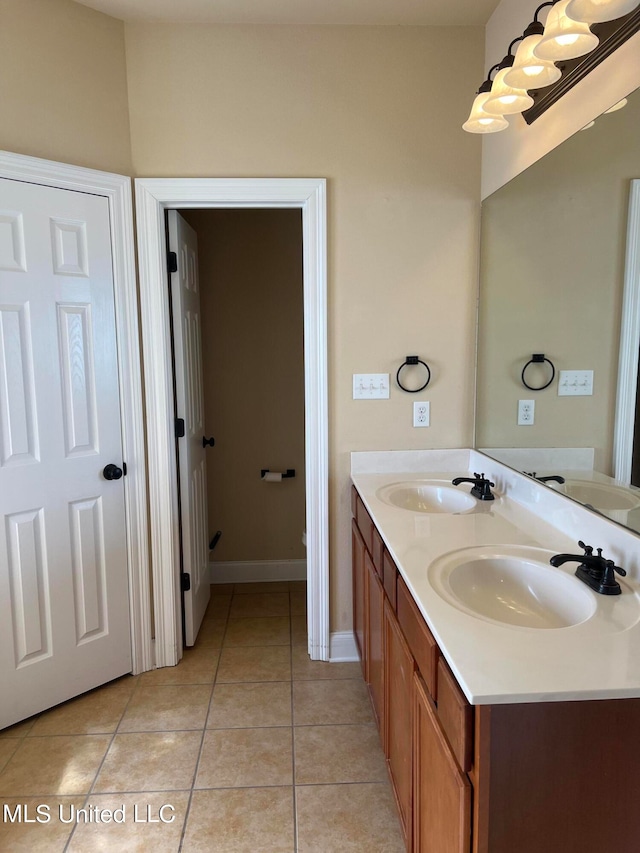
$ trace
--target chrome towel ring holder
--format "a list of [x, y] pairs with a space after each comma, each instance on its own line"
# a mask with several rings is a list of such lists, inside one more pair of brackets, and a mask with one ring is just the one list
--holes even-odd
[[[425, 389], [428, 385], [431, 379], [431, 372], [428, 364], [415, 355], [406, 356], [405, 362], [402, 363], [399, 368], [396, 375], [396, 381], [399, 387], [404, 391], [408, 393], [417, 393]], [[400, 379], [400, 375], [403, 369], [407, 366], [414, 366], [420, 364], [426, 369], [426, 381], [419, 388], [413, 389], [409, 389], [403, 385]]]
[[[543, 390], [550, 386], [554, 379], [555, 375], [555, 367], [550, 359], [546, 358], [544, 354], [532, 354], [531, 359], [524, 365], [521, 376], [522, 382], [525, 387], [530, 390], [535, 391]], [[544, 384], [537, 387], [530, 385], [525, 378], [525, 372], [530, 365], [536, 363], [543, 363], [546, 362], [551, 366], [551, 378]]]

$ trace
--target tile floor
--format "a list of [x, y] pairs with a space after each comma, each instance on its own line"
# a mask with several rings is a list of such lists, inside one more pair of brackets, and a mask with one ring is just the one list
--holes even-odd
[[[299, 582], [212, 586], [213, 595], [196, 646], [187, 651], [179, 665], [119, 680], [0, 733], [0, 844], [0, 851], [23, 853], [165, 852], [250, 853], [401, 853], [403, 846], [391, 790], [359, 663], [330, 664], [310, 661], [306, 649], [305, 584]], [[9, 821], [7, 815], [15, 816], [18, 803], [33, 823]], [[77, 809], [85, 809], [95, 820], [74, 822]]]

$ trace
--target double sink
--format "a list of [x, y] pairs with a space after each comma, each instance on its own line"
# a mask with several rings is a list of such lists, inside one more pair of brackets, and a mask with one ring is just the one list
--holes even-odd
[[[430, 586], [446, 603], [475, 618], [513, 628], [540, 629], [564, 629], [574, 627], [593, 619], [602, 621], [604, 629], [619, 631], [632, 626], [640, 619], [640, 601], [629, 585], [621, 584], [622, 594], [614, 601], [600, 601], [603, 597], [593, 592], [572, 574], [574, 566], [553, 567], [549, 561], [555, 552], [541, 548], [510, 544], [501, 546], [485, 545], [458, 549], [440, 556], [429, 567], [427, 573]], [[466, 491], [455, 487], [448, 481], [436, 479], [393, 483], [379, 489], [376, 496], [386, 504], [415, 513], [438, 514], [464, 514], [476, 512], [481, 503]]]

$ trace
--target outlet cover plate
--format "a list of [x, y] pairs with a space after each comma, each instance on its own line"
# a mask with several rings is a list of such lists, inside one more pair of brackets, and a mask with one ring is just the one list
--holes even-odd
[[429, 401], [414, 401], [413, 408], [413, 427], [429, 427], [430, 423], [430, 405]]

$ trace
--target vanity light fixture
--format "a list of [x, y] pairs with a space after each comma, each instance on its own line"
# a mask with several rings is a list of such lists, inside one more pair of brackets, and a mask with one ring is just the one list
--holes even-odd
[[567, 15], [575, 20], [583, 21], [589, 23], [599, 23], [617, 19], [631, 12], [639, 5], [638, 0], [570, 0], [566, 10]]
[[527, 109], [533, 105], [534, 101], [524, 88], [515, 88], [506, 84], [505, 77], [509, 69], [504, 67], [498, 71], [494, 80], [490, 95], [484, 104], [483, 108], [488, 114], [501, 116], [519, 113]]
[[[474, 133], [494, 133], [505, 129], [510, 125], [505, 116], [523, 112], [525, 121], [530, 124], [580, 80], [629, 38], [640, 30], [640, 0], [546, 0], [535, 11], [534, 18], [522, 35], [512, 41], [506, 55], [501, 62], [490, 69], [487, 78], [477, 92], [469, 118], [463, 125], [463, 130]], [[543, 9], [549, 9], [545, 24], [537, 19]], [[514, 57], [511, 49], [520, 41]], [[611, 108], [610, 113], [621, 107], [622, 103]], [[594, 24], [595, 32], [591, 31], [590, 24]], [[621, 20], [614, 24], [606, 22]]]
[[599, 43], [599, 39], [590, 29], [588, 23], [569, 17], [566, 10], [568, 5], [573, 0], [558, 0], [549, 11], [542, 38], [534, 50], [534, 55], [539, 58], [556, 62], [579, 57], [595, 49]]
[[465, 131], [472, 133], [478, 133], [482, 134], [500, 132], [508, 127], [508, 121], [501, 115], [489, 113], [485, 111], [484, 106], [491, 94], [492, 85], [491, 74], [499, 67], [497, 65], [490, 69], [488, 76], [481, 86], [474, 100], [470, 114], [467, 120], [462, 126]]
[[535, 55], [535, 50], [542, 38], [544, 30], [543, 24], [536, 19], [541, 9], [549, 4], [545, 3], [536, 10], [534, 20], [526, 29], [523, 34], [522, 40], [516, 52], [513, 65], [507, 71], [504, 78], [506, 85], [524, 89], [537, 89], [551, 85], [561, 78], [562, 72], [552, 61], [541, 59]]

